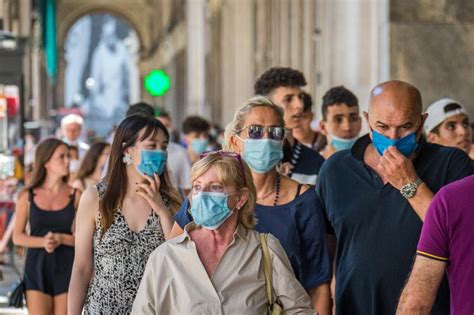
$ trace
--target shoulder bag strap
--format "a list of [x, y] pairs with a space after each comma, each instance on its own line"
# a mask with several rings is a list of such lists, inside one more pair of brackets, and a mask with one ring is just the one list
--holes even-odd
[[263, 256], [263, 260], [264, 274], [267, 293], [267, 296], [269, 301], [269, 305], [272, 305], [274, 303], [273, 299], [272, 276], [272, 263], [267, 243], [267, 239], [268, 235], [263, 233], [260, 233], [260, 241], [262, 248]]

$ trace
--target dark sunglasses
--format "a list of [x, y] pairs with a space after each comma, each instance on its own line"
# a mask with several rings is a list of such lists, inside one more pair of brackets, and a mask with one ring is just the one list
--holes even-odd
[[253, 139], [262, 139], [264, 135], [266, 130], [268, 134], [268, 138], [274, 140], [280, 141], [283, 140], [286, 134], [286, 129], [283, 127], [277, 126], [273, 126], [267, 127], [259, 125], [250, 125], [242, 128], [239, 132], [239, 133], [246, 129], [248, 130], [248, 138]]
[[205, 152], [200, 155], [200, 159], [201, 159], [209, 155], [216, 155], [230, 157], [236, 159], [239, 163], [240, 169], [244, 179], [244, 186], [246, 186], [246, 180], [243, 163], [240, 154], [234, 152], [226, 151], [218, 150], [220, 151], [209, 151]]

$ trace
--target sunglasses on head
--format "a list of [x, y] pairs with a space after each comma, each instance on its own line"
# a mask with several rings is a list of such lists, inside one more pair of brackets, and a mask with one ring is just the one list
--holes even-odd
[[244, 186], [246, 186], [246, 180], [245, 175], [244, 168], [240, 154], [234, 152], [226, 151], [218, 150], [220, 151], [209, 151], [205, 152], [200, 155], [200, 159], [201, 159], [209, 155], [216, 155], [230, 157], [235, 159], [239, 162], [239, 166], [243, 176], [244, 182]]
[[239, 132], [241, 132], [245, 129], [249, 130], [248, 131], [248, 138], [251, 139], [261, 139], [264, 137], [265, 131], [267, 131], [269, 140], [270, 139], [279, 141], [283, 140], [286, 134], [286, 130], [284, 127], [278, 126], [273, 126], [267, 127], [260, 125], [250, 125], [242, 128]]

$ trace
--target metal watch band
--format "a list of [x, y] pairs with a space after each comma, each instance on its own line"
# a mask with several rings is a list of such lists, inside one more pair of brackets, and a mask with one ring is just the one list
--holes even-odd
[[409, 199], [413, 197], [416, 193], [417, 189], [421, 184], [423, 181], [419, 178], [417, 178], [414, 182], [410, 183], [407, 184], [401, 187], [400, 192], [404, 198]]

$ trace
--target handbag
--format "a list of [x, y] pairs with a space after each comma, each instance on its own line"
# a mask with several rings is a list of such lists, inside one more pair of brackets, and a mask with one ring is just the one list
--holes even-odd
[[17, 308], [21, 308], [24, 307], [25, 289], [25, 285], [23, 280], [21, 280], [10, 294], [8, 302], [8, 306]]
[[283, 308], [281, 301], [276, 297], [275, 299], [273, 292], [274, 292], [272, 282], [272, 263], [269, 251], [267, 242], [268, 234], [260, 233], [260, 242], [262, 247], [263, 257], [264, 274], [268, 300], [267, 313], [269, 315], [285, 315], [286, 313]]

